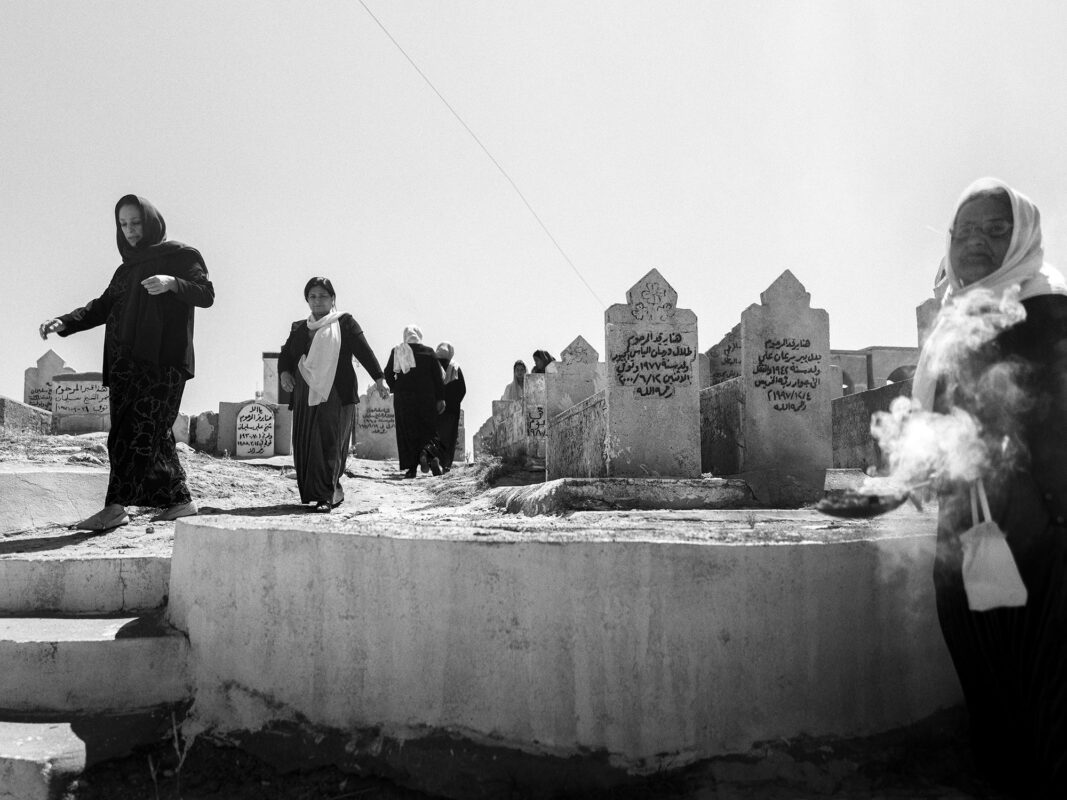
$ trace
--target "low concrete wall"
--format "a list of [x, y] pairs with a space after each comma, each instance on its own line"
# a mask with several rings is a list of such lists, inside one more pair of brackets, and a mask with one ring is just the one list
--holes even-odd
[[39, 433], [50, 433], [52, 422], [52, 413], [4, 396], [0, 396], [0, 428], [5, 428], [9, 430], [21, 430]]
[[905, 381], [838, 398], [832, 401], [832, 427], [833, 467], [837, 469], [851, 468], [865, 470], [869, 467], [881, 467], [881, 453], [870, 431], [871, 416], [878, 411], [888, 411], [893, 400], [900, 396], [911, 395], [912, 380]]
[[526, 455], [526, 423], [522, 401], [493, 401], [492, 406], [493, 414], [492, 418], [494, 435], [493, 444], [493, 454], [502, 457], [521, 457]]
[[108, 483], [109, 470], [64, 465], [46, 464], [0, 463], [0, 533], [36, 528], [49, 524], [73, 524], [99, 510], [103, 505]]
[[348, 753], [399, 754], [425, 737], [443, 734], [464, 740], [536, 754], [599, 757], [632, 772], [671, 768], [714, 755], [747, 750], [754, 741], [803, 734], [857, 736], [901, 726], [961, 701], [958, 684], [937, 625], [930, 575], [935, 542], [926, 519], [877, 540], [751, 546], [661, 539], [611, 541], [611, 531], [586, 540], [471, 535], [468, 529], [375, 523], [333, 530], [272, 529], [270, 520], [221, 516], [177, 522], [171, 579], [170, 620], [189, 635], [197, 721], [220, 731], [257, 731], [279, 721], [346, 733]]
[[546, 464], [548, 480], [567, 477], [585, 478], [604, 477], [608, 475], [607, 440], [608, 433], [607, 392], [602, 390], [557, 415], [549, 420]]

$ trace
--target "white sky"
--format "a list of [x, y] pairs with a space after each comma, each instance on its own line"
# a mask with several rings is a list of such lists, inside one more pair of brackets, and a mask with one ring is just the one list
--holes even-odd
[[[717, 342], [782, 271], [790, 268], [830, 317], [833, 348], [916, 344], [914, 307], [927, 298], [955, 198], [977, 176], [998, 176], [1030, 196], [1043, 212], [1048, 259], [1067, 267], [1067, 7], [1061, 2], [719, 2], [500, 0], [437, 2], [366, 0], [369, 6], [515, 180], [584, 277], [606, 303], [624, 302], [625, 290], [656, 266], [699, 317], [701, 350]], [[170, 235], [201, 250], [216, 288], [216, 306], [196, 312], [197, 377], [187, 385], [183, 410], [194, 413], [251, 397], [261, 382], [261, 352], [279, 348], [293, 320], [307, 316], [301, 287], [314, 274], [330, 276], [346, 309], [361, 323], [382, 364], [408, 322], [420, 323], [429, 345], [451, 339], [468, 381], [467, 435], [477, 429], [509, 380], [512, 361], [543, 347], [556, 355], [580, 333], [603, 355], [603, 312], [493, 165], [357, 2], [43, 2], [0, 0], [0, 264], [6, 332], [0, 339], [0, 394], [22, 399], [23, 372], [50, 346], [78, 370], [100, 369], [103, 329], [42, 343], [36, 326], [99, 295], [117, 264], [112, 205], [126, 192], [148, 197], [164, 214]]]

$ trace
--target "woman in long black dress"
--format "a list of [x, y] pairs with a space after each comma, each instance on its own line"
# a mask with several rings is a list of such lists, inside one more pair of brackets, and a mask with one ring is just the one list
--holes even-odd
[[445, 473], [452, 468], [459, 430], [461, 403], [466, 393], [465, 380], [462, 370], [454, 359], [454, 348], [450, 342], [441, 342], [435, 350], [435, 354], [443, 370], [445, 409], [437, 418], [438, 435], [441, 446], [440, 466]]
[[410, 325], [404, 329], [402, 343], [394, 347], [387, 362], [385, 374], [389, 387], [394, 393], [394, 412], [400, 469], [405, 471], [405, 478], [415, 478], [418, 466], [425, 472], [430, 468], [436, 476], [443, 472], [440, 465], [441, 449], [437, 434], [437, 417], [445, 409], [443, 373], [432, 349], [421, 343], [422, 333], [417, 325]]
[[[967, 593], [976, 589], [965, 581], [962, 534], [977, 522], [970, 507], [971, 483], [943, 487], [940, 497], [937, 553], [934, 578], [939, 621], [961, 683], [970, 716], [972, 745], [978, 766], [1003, 790], [1026, 797], [1067, 797], [1067, 286], [1059, 272], [1044, 263], [1039, 212], [1030, 200], [999, 181], [984, 179], [967, 188], [957, 205], [942, 274], [942, 318], [923, 350], [912, 395], [924, 409], [968, 414], [978, 421], [989, 458], [975, 487], [988, 489], [991, 517], [1003, 532], [1025, 589], [1024, 603], [971, 611]], [[956, 333], [945, 336], [948, 321], [962, 315], [971, 334], [989, 329], [984, 342], [964, 343]], [[946, 346], [963, 350], [960, 359], [945, 361]], [[1007, 576], [1015, 571], [1001, 565], [996, 574]]]
[[103, 384], [109, 387], [111, 428], [108, 437], [110, 475], [104, 508], [77, 525], [84, 530], [106, 530], [129, 522], [126, 506], [153, 506], [163, 508], [156, 520], [171, 520], [198, 513], [187, 486], [185, 473], [178, 459], [172, 428], [177, 416], [186, 381], [194, 377], [194, 307], [211, 307], [215, 295], [201, 254], [192, 247], [167, 239], [163, 216], [145, 199], [127, 194], [115, 206], [116, 240], [122, 260], [103, 295], [70, 313], [47, 321], [39, 327], [42, 338], [55, 331], [63, 337], [104, 324]]
[[281, 350], [278, 364], [280, 385], [291, 394], [289, 407], [293, 410], [293, 447], [294, 463], [302, 503], [315, 503], [315, 512], [328, 513], [344, 500], [344, 492], [339, 482], [344, 472], [355, 419], [355, 405], [359, 403], [358, 390], [352, 359], [357, 358], [376, 383], [382, 397], [388, 396], [381, 368], [359, 325], [350, 314], [336, 311], [336, 293], [329, 279], [316, 276], [307, 282], [303, 292], [311, 313], [308, 318], [295, 324]]

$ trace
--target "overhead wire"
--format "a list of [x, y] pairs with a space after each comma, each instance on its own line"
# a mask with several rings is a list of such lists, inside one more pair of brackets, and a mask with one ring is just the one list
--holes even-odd
[[570, 258], [511, 176], [493, 155], [482, 141], [384, 25], [363, 0], [359, 0], [362, 7], [440, 100], [485, 154], [510, 185], [565, 261], [582, 283], [601, 306], [607, 306], [584, 277]]

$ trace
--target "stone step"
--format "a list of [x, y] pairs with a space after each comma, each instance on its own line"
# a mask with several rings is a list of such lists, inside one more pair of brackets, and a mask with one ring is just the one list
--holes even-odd
[[158, 614], [141, 617], [0, 617], [0, 714], [91, 714], [130, 712], [181, 703], [192, 697], [187, 671], [188, 642], [184, 636], [165, 625]]
[[[35, 538], [27, 547], [38, 548], [30, 552], [0, 553], [0, 615], [21, 615], [60, 614], [71, 615], [140, 614], [165, 605], [169, 588], [170, 558], [141, 556], [119, 557], [54, 557], [55, 550], [50, 548], [47, 539]], [[63, 542], [56, 542], [53, 547], [61, 547]]]
[[106, 493], [109, 473], [107, 469], [58, 464], [0, 463], [0, 534], [37, 528], [54, 524], [73, 524], [100, 509]]
[[0, 722], [0, 798], [18, 800], [58, 800], [71, 780], [82, 772], [86, 764], [84, 744], [67, 723], [46, 723]]

